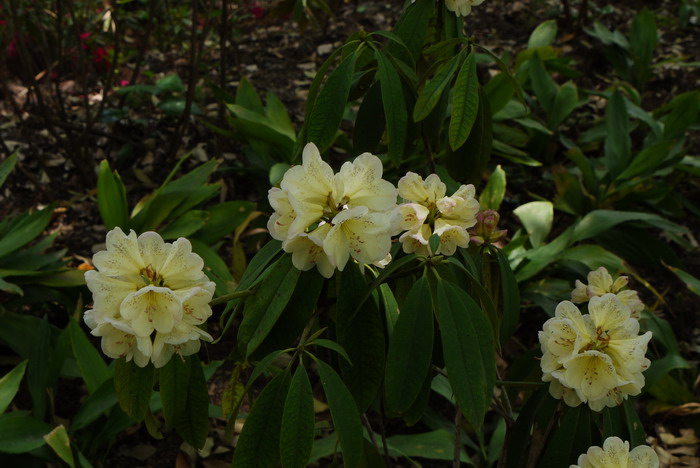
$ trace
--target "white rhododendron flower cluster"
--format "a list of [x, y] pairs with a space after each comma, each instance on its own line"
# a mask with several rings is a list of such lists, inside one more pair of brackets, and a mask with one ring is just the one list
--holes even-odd
[[156, 232], [146, 232], [137, 237], [133, 230], [128, 236], [118, 227], [107, 233], [106, 250], [95, 254], [92, 261], [97, 270], [89, 270], [85, 275], [87, 286], [93, 294], [93, 307], [85, 313], [84, 320], [92, 330], [92, 335], [102, 337], [102, 350], [106, 355], [115, 359], [125, 357], [127, 361], [133, 360], [139, 367], [145, 367], [150, 361], [157, 367], [163, 367], [175, 353], [185, 356], [199, 352], [201, 338], [212, 342], [212, 337], [197, 326], [204, 323], [212, 313], [209, 303], [215, 291], [215, 284], [209, 280], [203, 272], [203, 259], [193, 252], [189, 240], [181, 238], [172, 243], [166, 243]]
[[473, 6], [477, 6], [483, 3], [485, 0], [445, 0], [445, 4], [448, 10], [454, 12], [458, 17], [462, 16], [463, 17], [469, 15]]
[[627, 276], [620, 276], [614, 280], [605, 267], [599, 267], [597, 270], [589, 272], [587, 276], [588, 285], [577, 279], [575, 283], [575, 288], [572, 292], [572, 302], [577, 303], [587, 302], [590, 298], [603, 295], [609, 293], [616, 294], [622, 303], [629, 307], [634, 318], [639, 318], [641, 312], [645, 306], [639, 298], [638, 293], [633, 290], [623, 290], [627, 285], [629, 280]]
[[651, 363], [645, 356], [651, 332], [639, 336], [639, 321], [631, 316], [631, 310], [614, 294], [605, 294], [601, 297], [591, 297], [588, 308], [589, 314], [583, 315], [573, 303], [564, 300], [556, 307], [555, 316], [544, 323], [543, 330], [538, 333], [543, 356], [541, 362], [543, 381], [550, 382], [550, 394], [556, 398], [562, 398], [571, 407], [585, 402], [595, 411], [618, 405], [629, 395], [636, 395], [640, 393], [645, 381], [642, 373]]
[[660, 465], [658, 457], [654, 450], [650, 446], [642, 445], [635, 447], [631, 452], [629, 449], [629, 442], [623, 441], [617, 437], [609, 437], [603, 442], [603, 447], [593, 446], [589, 448], [586, 454], [580, 455], [577, 461], [577, 465], [571, 465], [570, 468], [658, 468]]
[[274, 212], [267, 225], [272, 237], [283, 242], [283, 249], [292, 255], [293, 266], [304, 271], [316, 266], [323, 277], [330, 278], [337, 267], [341, 272], [351, 257], [362, 264], [375, 264], [382, 265], [389, 261], [389, 253], [391, 245], [391, 214], [396, 206], [397, 190], [390, 182], [382, 179], [383, 167], [379, 158], [369, 153], [360, 154], [353, 162], [345, 162], [338, 173], [334, 173], [330, 165], [323, 161], [317, 148], [312, 142], [304, 148], [301, 165], [291, 167], [285, 174], [279, 188], [269, 189], [268, 197]]
[[[406, 201], [397, 208], [397, 223], [403, 233], [399, 238], [405, 252], [426, 256], [441, 254], [449, 256], [454, 254], [457, 247], [465, 247], [469, 244], [470, 236], [467, 229], [475, 225], [477, 221], [476, 216], [479, 211], [479, 203], [475, 198], [475, 189], [473, 185], [463, 185], [450, 197], [446, 197], [446, 186], [436, 174], [432, 174], [424, 180], [417, 174], [410, 172], [398, 182], [399, 195]], [[430, 251], [429, 239], [434, 234], [438, 235], [441, 241], [435, 253]]]

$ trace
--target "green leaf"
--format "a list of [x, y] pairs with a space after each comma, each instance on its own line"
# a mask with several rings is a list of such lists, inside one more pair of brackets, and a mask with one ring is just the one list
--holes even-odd
[[437, 284], [437, 310], [446, 369], [457, 401], [467, 421], [477, 428], [481, 427], [486, 411], [490, 405], [495, 379], [495, 355], [492, 330], [489, 321], [479, 307], [462, 289], [447, 281], [440, 280]]
[[644, 427], [634, 407], [634, 402], [630, 399], [626, 399], [623, 403], [624, 411], [630, 438], [629, 440], [631, 448], [646, 444], [646, 436]]
[[0, 165], [0, 188], [1, 188], [14, 168], [18, 160], [17, 151], [15, 151], [3, 161]]
[[436, 252], [438, 249], [440, 245], [440, 237], [438, 234], [434, 233], [430, 236], [428, 245], [431, 252]]
[[46, 228], [50, 221], [54, 208], [53, 204], [48, 207], [30, 214], [26, 213], [12, 220], [8, 228], [7, 234], [0, 238], [0, 258], [10, 253], [32, 241], [35, 238]]
[[124, 229], [128, 226], [129, 218], [129, 207], [126, 202], [126, 190], [123, 182], [117, 171], [112, 172], [106, 159], [100, 163], [100, 171], [97, 180], [97, 205], [100, 211], [100, 216], [105, 224], [105, 227], [109, 230], [113, 229], [118, 226]]
[[104, 382], [110, 378], [110, 371], [99, 352], [94, 348], [77, 322], [73, 320], [68, 325], [70, 333], [73, 352], [82, 376], [87, 386], [90, 393], [94, 393]]
[[207, 211], [199, 210], [193, 210], [186, 213], [175, 220], [162, 229], [161, 229], [159, 233], [164, 240], [173, 240], [182, 237], [189, 237], [201, 229], [205, 224], [209, 215]]
[[476, 69], [476, 52], [471, 52], [463, 64], [460, 70], [455, 83], [451, 117], [449, 125], [449, 139], [450, 145], [453, 151], [462, 146], [467, 139], [471, 131], [476, 118], [479, 107], [479, 84]]
[[[113, 379], [109, 379], [102, 384], [99, 389], [87, 397], [82, 403], [79, 409], [71, 421], [70, 428], [72, 434], [90, 424], [113, 408], [118, 402], [118, 398], [115, 389], [115, 384]], [[151, 393], [150, 389], [148, 395], [150, 400]]]
[[340, 273], [340, 277], [336, 310], [336, 333], [338, 343], [346, 350], [352, 365], [344, 361], [339, 362], [343, 379], [356, 401], [360, 411], [364, 411], [372, 404], [380, 390], [384, 374], [385, 358], [385, 338], [382, 319], [374, 296], [369, 297], [355, 314], [357, 298], [366, 294], [369, 289], [358, 265], [351, 263]]
[[180, 436], [191, 445], [196, 448], [203, 448], [208, 432], [208, 414], [209, 396], [205, 378], [199, 358], [195, 355], [184, 357], [176, 355], [159, 371], [159, 380], [161, 399], [163, 406], [163, 412], [167, 424], [174, 427]]
[[306, 122], [306, 141], [315, 143], [321, 153], [325, 152], [333, 142], [343, 116], [351, 87], [357, 52], [353, 52], [343, 59], [336, 69], [329, 76], [314, 103], [313, 108]]
[[431, 297], [427, 279], [423, 276], [412, 287], [405, 299], [392, 335], [387, 356], [384, 388], [385, 402], [388, 413], [402, 413], [408, 410], [418, 397], [424, 384], [425, 379], [429, 372], [432, 360], [433, 336], [433, 318]]
[[531, 34], [528, 40], [528, 49], [532, 49], [547, 46], [551, 46], [553, 43], [557, 33], [557, 25], [556, 20], [547, 20], [538, 25]]
[[553, 110], [553, 106], [557, 91], [557, 86], [548, 73], [542, 61], [538, 52], [535, 52], [529, 61], [529, 77], [536, 96], [540, 104], [548, 116]]
[[657, 170], [659, 167], [670, 154], [672, 149], [676, 142], [672, 140], [666, 140], [657, 142], [643, 149], [637, 155], [618, 177], [618, 179], [628, 179], [642, 175], [647, 175]]
[[665, 118], [664, 125], [663, 135], [665, 138], [682, 137], [685, 133], [690, 125], [697, 120], [700, 109], [700, 92], [696, 91], [688, 92], [674, 98], [670, 105], [673, 106], [671, 113]]
[[531, 245], [537, 249], [547, 237], [552, 228], [553, 216], [553, 206], [551, 202], [547, 201], [535, 201], [520, 206], [513, 211], [525, 228], [529, 235]]
[[454, 56], [451, 60], [442, 66], [431, 80], [426, 83], [419, 95], [414, 108], [413, 115], [414, 122], [419, 122], [426, 118], [437, 104], [445, 88], [451, 80], [462, 58], [462, 53]]
[[626, 271], [627, 267], [623, 259], [603, 248], [597, 245], [580, 245], [566, 249], [559, 255], [559, 260], [573, 260], [584, 264], [591, 271], [595, 270], [602, 266], [611, 271]]
[[249, 356], [262, 342], [273, 327], [287, 304], [294, 291], [300, 272], [292, 263], [291, 255], [285, 255], [272, 266], [269, 275], [265, 277], [257, 288], [255, 294], [247, 298], [244, 309], [244, 315], [238, 333], [238, 346], [242, 354]]
[[287, 370], [280, 373], [265, 387], [256, 400], [245, 422], [234, 453], [233, 468], [277, 468], [280, 458], [280, 446], [281, 440], [280, 433], [285, 407], [285, 403], [290, 385], [290, 374]]
[[234, 114], [235, 118], [231, 120], [231, 124], [248, 138], [262, 141], [269, 143], [280, 149], [284, 155], [291, 156], [295, 140], [289, 134], [281, 132], [269, 118], [257, 113], [237, 104], [228, 104], [226, 107]]
[[631, 155], [631, 141], [629, 133], [629, 124], [628, 115], [622, 94], [616, 90], [612, 95], [608, 103], [605, 122], [607, 133], [604, 146], [605, 148], [605, 158], [612, 178], [616, 177], [626, 169], [629, 163]]
[[[389, 455], [393, 457], [410, 457], [423, 458], [431, 460], [453, 460], [454, 446], [455, 437], [453, 433], [444, 429], [439, 429], [430, 432], [415, 434], [405, 434], [392, 436], [387, 439], [387, 446], [389, 450]], [[460, 461], [465, 464], [474, 465], [465, 450], [461, 447], [460, 452]], [[428, 466], [438, 466], [436, 465], [428, 464]]]
[[148, 410], [152, 392], [154, 376], [154, 368], [150, 363], [144, 368], [137, 366], [133, 360], [127, 362], [125, 358], [121, 358], [116, 361], [114, 372], [114, 386], [120, 405], [124, 412], [133, 418], [137, 421], [142, 421]]
[[328, 403], [337, 435], [343, 455], [344, 466], [351, 468], [359, 467], [363, 451], [363, 430], [359, 411], [351, 394], [335, 370], [323, 361], [317, 360], [316, 362], [321, 381]]
[[63, 461], [68, 464], [72, 468], [76, 467], [70, 444], [70, 440], [67, 432], [64, 426], [61, 424], [53, 429], [52, 431], [45, 435], [43, 437], [46, 442]]
[[654, 49], [657, 42], [657, 27], [654, 13], [646, 7], [634, 16], [630, 30], [630, 51], [633, 57], [634, 63], [632, 70], [635, 84], [640, 88], [648, 81], [651, 75], [651, 67]]
[[504, 344], [516, 330], [519, 323], [520, 313], [520, 294], [517, 281], [509, 263], [508, 259], [501, 249], [495, 247], [490, 250], [496, 255], [498, 263], [501, 291], [502, 317], [501, 320], [500, 341]]
[[5, 412], [5, 411], [12, 401], [17, 393], [19, 386], [24, 375], [28, 360], [24, 360], [1, 378], [0, 381], [0, 414]]
[[581, 105], [578, 94], [578, 90], [574, 82], [568, 81], [558, 88], [553, 103], [551, 111], [548, 114], [548, 126], [552, 129], [556, 129], [560, 124], [564, 122], [567, 118], [575, 109]]
[[302, 468], [306, 467], [309, 459], [314, 438], [314, 406], [312, 388], [305, 368], [300, 365], [293, 376], [285, 402], [281, 423], [280, 447], [281, 463], [283, 468]]
[[545, 468], [559, 466], [569, 466], [577, 461], [579, 454], [585, 453], [592, 444], [591, 433], [590, 411], [586, 405], [581, 405], [574, 408], [567, 408], [565, 415], [561, 418], [559, 427], [556, 429], [539, 460], [538, 467]]
[[231, 233], [248, 218], [250, 214], [256, 207], [255, 203], [246, 201], [231, 201], [218, 204], [208, 209], [209, 215], [203, 228], [194, 236], [199, 240], [209, 245], [212, 245]]
[[491, 156], [492, 147], [496, 142], [492, 136], [493, 127], [490, 106], [483, 90], [479, 87], [478, 111], [474, 124], [467, 140], [457, 151], [453, 152], [448, 147], [445, 164], [450, 174], [454, 179], [478, 185]]
[[185, 91], [185, 87], [180, 77], [176, 74], [170, 74], [162, 78], [157, 82], [155, 86], [157, 87], [159, 92], [171, 92], [180, 93]]
[[[31, 397], [33, 405], [33, 413], [38, 418], [43, 419], [46, 415], [49, 380], [49, 373], [50, 369], [48, 363], [51, 357], [52, 348], [51, 337], [51, 329], [46, 316], [37, 321], [35, 330], [31, 330], [32, 347], [28, 356], [27, 378], [26, 381]], [[22, 339], [27, 339], [26, 334]]]
[[337, 343], [333, 341], [326, 339], [316, 339], [307, 344], [309, 345], [314, 345], [323, 347], [337, 352], [340, 356], [344, 358], [346, 362], [350, 365], [352, 365], [352, 361], [343, 347]]
[[45, 444], [43, 436], [52, 430], [51, 426], [29, 415], [29, 413], [24, 411], [14, 411], [12, 412], [0, 415], [0, 452], [9, 453], [24, 453], [39, 448]]
[[688, 289], [695, 294], [700, 296], [700, 280], [685, 271], [675, 267], [669, 265], [665, 265], [668, 269], [674, 273], [680, 280], [684, 282]]
[[374, 153], [383, 135], [386, 124], [384, 113], [384, 106], [382, 102], [382, 94], [379, 82], [375, 82], [368, 90], [363, 99], [358, 111], [353, 132], [353, 150], [358, 154], [365, 152], [369, 152]]
[[396, 165], [400, 162], [405, 150], [408, 121], [408, 116], [401, 83], [399, 76], [389, 59], [384, 56], [378, 49], [374, 54], [378, 64], [378, 75], [381, 88], [381, 94], [387, 128], [389, 153], [390, 158]]
[[242, 77], [239, 82], [239, 85], [236, 91], [235, 100], [235, 104], [236, 104], [248, 110], [261, 115], [264, 113], [263, 106], [261, 100], [248, 78]]
[[640, 221], [651, 226], [671, 232], [680, 234], [688, 232], [686, 228], [670, 221], [657, 215], [650, 213], [607, 210], [597, 210], [590, 212], [579, 221], [575, 226], [572, 242], [588, 239], [598, 235], [621, 223], [632, 221]]
[[[416, 60], [420, 55], [431, 18], [434, 16], [434, 3], [430, 0], [418, 0], [409, 6], [397, 22], [393, 31], [403, 42], [410, 51]], [[392, 55], [397, 55], [395, 49], [399, 49], [399, 45], [391, 44], [388, 49]]]
[[500, 164], [495, 169], [491, 174], [484, 189], [479, 198], [481, 209], [490, 209], [498, 211], [506, 191], [506, 174]]
[[296, 139], [295, 130], [285, 106], [276, 95], [269, 91], [266, 95], [266, 103], [265, 114], [276, 129], [294, 140]]

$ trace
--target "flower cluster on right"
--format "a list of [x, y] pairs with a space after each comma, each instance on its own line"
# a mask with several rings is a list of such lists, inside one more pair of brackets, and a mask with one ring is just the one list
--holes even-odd
[[657, 455], [651, 447], [644, 445], [637, 446], [633, 450], [629, 451], [629, 442], [623, 441], [617, 437], [609, 437], [603, 442], [603, 447], [593, 446], [588, 449], [587, 453], [580, 455], [577, 461], [577, 465], [571, 465], [569, 468], [659, 468], [659, 460]]
[[623, 302], [616, 294], [606, 293], [599, 296], [594, 295], [589, 298], [588, 314], [582, 314], [578, 307], [569, 301], [563, 301], [557, 306], [554, 317], [545, 322], [543, 330], [538, 333], [543, 356], [541, 362], [542, 380], [550, 383], [550, 394], [556, 398], [563, 398], [567, 405], [576, 406], [586, 402], [593, 411], [618, 405], [630, 395], [640, 394], [645, 382], [642, 372], [649, 367], [650, 362], [645, 356], [652, 333], [647, 332], [639, 336], [640, 325], [628, 303]]

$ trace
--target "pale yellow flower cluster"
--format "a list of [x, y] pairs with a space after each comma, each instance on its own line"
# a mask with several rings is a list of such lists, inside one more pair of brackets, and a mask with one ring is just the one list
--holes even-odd
[[629, 395], [636, 395], [640, 393], [645, 381], [642, 373], [651, 363], [645, 356], [651, 332], [639, 336], [639, 321], [631, 316], [631, 310], [614, 294], [605, 294], [601, 297], [591, 296], [587, 314], [583, 315], [573, 303], [564, 300], [557, 306], [554, 317], [545, 322], [543, 330], [538, 333], [543, 356], [541, 362], [543, 381], [550, 382], [550, 394], [556, 398], [562, 398], [571, 407], [585, 402], [595, 411], [618, 405]]
[[631, 452], [629, 449], [629, 442], [623, 441], [617, 437], [608, 437], [603, 444], [603, 448], [597, 446], [593, 446], [589, 448], [586, 454], [580, 455], [577, 461], [577, 465], [570, 465], [570, 468], [659, 468], [660, 464], [657, 454], [651, 447], [644, 445], [637, 446]]
[[605, 267], [599, 267], [597, 270], [589, 272], [587, 276], [588, 285], [577, 279], [575, 283], [575, 288], [572, 292], [571, 298], [572, 302], [577, 303], [587, 302], [590, 298], [610, 293], [617, 295], [621, 302], [629, 307], [634, 318], [639, 318], [641, 312], [645, 306], [639, 298], [638, 293], [633, 290], [623, 290], [627, 285], [629, 280], [627, 276], [621, 276], [613, 280], [612, 277]]
[[268, 223], [268, 229], [272, 237], [283, 242], [283, 249], [292, 255], [293, 266], [304, 271], [316, 267], [324, 277], [330, 278], [337, 267], [341, 272], [351, 257], [361, 264], [384, 264], [390, 260], [391, 234], [391, 214], [396, 206], [397, 190], [390, 182], [382, 179], [383, 167], [379, 158], [369, 153], [360, 154], [353, 162], [345, 162], [338, 173], [334, 173], [330, 165], [323, 161], [317, 148], [312, 142], [304, 148], [301, 165], [294, 166], [285, 173], [279, 188], [271, 188], [267, 196], [274, 211]]
[[483, 3], [485, 0], [445, 0], [445, 4], [448, 10], [453, 12], [459, 17], [465, 17], [469, 15], [473, 6], [477, 6]]
[[[475, 225], [477, 221], [476, 216], [479, 211], [479, 203], [475, 198], [475, 189], [473, 185], [463, 185], [450, 197], [446, 197], [446, 186], [436, 174], [431, 174], [424, 180], [417, 174], [410, 172], [398, 182], [398, 192], [405, 202], [398, 207], [396, 222], [401, 231], [405, 231], [399, 238], [405, 252], [426, 256], [441, 254], [449, 256], [454, 254], [458, 247], [465, 247], [469, 244], [470, 236], [467, 229]], [[432, 253], [429, 244], [429, 239], [434, 233], [440, 237], [439, 247]]]
[[84, 314], [85, 323], [92, 329], [92, 335], [102, 337], [102, 350], [106, 355], [115, 359], [125, 357], [127, 361], [133, 360], [139, 367], [145, 367], [150, 361], [157, 367], [163, 367], [175, 353], [185, 356], [199, 352], [201, 338], [211, 342], [213, 337], [197, 326], [204, 323], [212, 313], [209, 305], [216, 286], [203, 274], [203, 260], [193, 252], [189, 241], [181, 238], [172, 243], [166, 243], [156, 232], [146, 232], [137, 237], [133, 230], [128, 236], [118, 226], [107, 234], [105, 251], [97, 252], [92, 259], [96, 269], [85, 273], [86, 284], [93, 294], [93, 307]]

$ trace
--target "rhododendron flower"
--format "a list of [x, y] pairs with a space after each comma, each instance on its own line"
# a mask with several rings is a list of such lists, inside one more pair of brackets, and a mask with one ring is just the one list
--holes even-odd
[[617, 437], [608, 437], [603, 444], [603, 448], [597, 446], [593, 446], [589, 448], [586, 454], [580, 455], [576, 465], [571, 465], [570, 468], [659, 468], [659, 460], [657, 455], [651, 447], [644, 445], [637, 446], [631, 452], [629, 449], [629, 442], [623, 441]]
[[211, 341], [212, 337], [199, 327], [212, 313], [209, 303], [216, 287], [202, 271], [204, 261], [192, 251], [190, 242], [183, 237], [172, 243], [165, 243], [157, 233], [147, 232], [137, 237], [133, 230], [128, 236], [118, 227], [107, 233], [106, 250], [93, 255], [93, 263], [97, 270], [87, 271], [85, 275], [87, 286], [93, 294], [93, 307], [85, 313], [84, 320], [91, 329], [94, 336], [102, 336], [102, 351], [110, 357], [132, 359], [142, 368], [150, 361], [157, 367], [164, 366], [175, 352], [183, 356], [195, 354], [200, 348], [200, 339]]
[[362, 264], [380, 264], [389, 254], [391, 243], [391, 214], [396, 205], [397, 189], [389, 182], [382, 179], [383, 168], [380, 159], [368, 153], [361, 154], [354, 161], [344, 163], [338, 174], [324, 161], [315, 145], [309, 142], [304, 149], [302, 156], [302, 164], [291, 168], [285, 173], [279, 188], [269, 189], [268, 198], [274, 211], [268, 223], [268, 229], [272, 237], [283, 242], [283, 249], [293, 255], [292, 260], [296, 268], [307, 270], [316, 267], [323, 276], [329, 278], [336, 268], [342, 271], [351, 257]]
[[550, 382], [550, 393], [556, 398], [563, 398], [568, 405], [574, 406], [586, 401], [593, 411], [620, 404], [629, 395], [638, 395], [645, 383], [642, 373], [651, 364], [645, 357], [648, 343], [651, 338], [651, 331], [639, 336], [639, 321], [631, 316], [631, 310], [613, 294], [606, 294], [601, 297], [592, 297], [589, 306], [589, 314], [583, 315], [573, 303], [564, 300], [557, 306], [554, 317], [545, 322], [539, 338], [543, 354], [541, 362], [543, 381]]
[[[398, 188], [399, 195], [406, 201], [395, 212], [395, 224], [398, 231], [405, 231], [399, 239], [403, 246], [404, 252], [427, 256], [435, 254], [453, 255], [458, 247], [466, 247], [471, 239], [467, 229], [476, 224], [476, 215], [479, 210], [479, 203], [475, 198], [475, 190], [473, 185], [463, 185], [450, 197], [446, 197], [446, 187], [437, 174], [431, 174], [424, 180], [417, 174], [410, 172], [399, 181]], [[440, 237], [440, 243], [436, 252], [430, 252], [429, 239], [434, 233]]]
[[627, 285], [629, 280], [627, 276], [620, 276], [614, 280], [605, 267], [599, 267], [597, 270], [589, 272], [587, 278], [588, 284], [584, 284], [580, 280], [576, 280], [575, 284], [575, 288], [572, 292], [572, 302], [577, 303], [587, 302], [591, 298], [597, 296], [601, 296], [608, 293], [616, 294], [620, 301], [629, 307], [634, 318], [639, 318], [641, 312], [645, 306], [639, 298], [638, 293], [632, 290], [623, 290]]
[[463, 17], [469, 15], [473, 6], [477, 6], [484, 2], [484, 0], [445, 0], [445, 5], [449, 11], [454, 12], [458, 17], [462, 16]]

